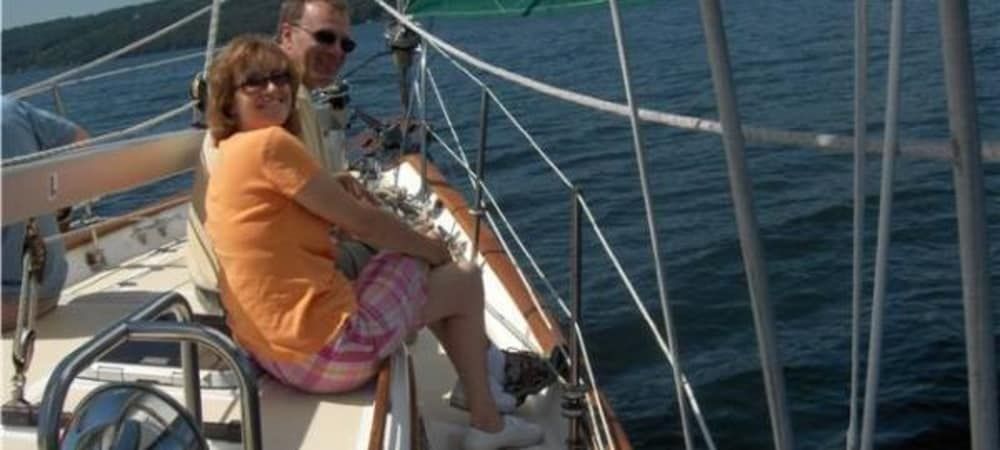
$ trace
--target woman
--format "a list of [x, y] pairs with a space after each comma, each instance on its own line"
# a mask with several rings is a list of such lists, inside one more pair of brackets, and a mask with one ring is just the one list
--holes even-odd
[[[426, 325], [435, 333], [455, 367], [463, 388], [472, 426], [463, 440], [466, 448], [480, 449], [530, 445], [542, 440], [541, 428], [514, 417], [499, 415], [487, 372], [482, 285], [476, 267], [452, 262], [443, 241], [413, 231], [395, 217], [379, 209], [349, 174], [329, 175], [319, 167], [295, 136], [294, 95], [300, 83], [295, 68], [277, 45], [262, 37], [236, 37], [216, 60], [209, 74], [208, 122], [220, 154], [219, 164], [209, 182], [206, 201], [207, 226], [221, 266], [220, 291], [234, 337], [275, 379], [309, 392], [342, 392], [359, 387], [373, 378], [382, 359], [394, 352], [409, 332]], [[353, 284], [334, 268], [335, 254], [329, 235], [332, 226], [382, 250], [363, 269]]]

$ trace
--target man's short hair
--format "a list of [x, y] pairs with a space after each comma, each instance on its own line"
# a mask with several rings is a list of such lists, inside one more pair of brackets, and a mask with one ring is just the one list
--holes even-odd
[[278, 37], [280, 40], [281, 25], [284, 23], [297, 23], [301, 20], [306, 3], [321, 2], [328, 4], [332, 9], [341, 13], [350, 18], [349, 6], [346, 0], [283, 0], [280, 7], [279, 20], [277, 26], [277, 31]]

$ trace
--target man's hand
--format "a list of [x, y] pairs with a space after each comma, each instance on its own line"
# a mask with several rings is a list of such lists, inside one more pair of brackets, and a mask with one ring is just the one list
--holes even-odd
[[341, 185], [341, 187], [359, 202], [366, 203], [372, 206], [379, 206], [378, 200], [355, 178], [349, 172], [341, 172], [334, 175], [335, 180]]

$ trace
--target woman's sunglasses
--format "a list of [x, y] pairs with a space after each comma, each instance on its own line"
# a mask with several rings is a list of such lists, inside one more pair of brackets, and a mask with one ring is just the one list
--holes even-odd
[[247, 92], [259, 92], [265, 90], [269, 84], [273, 83], [277, 87], [284, 87], [289, 85], [291, 81], [291, 74], [287, 71], [281, 71], [268, 74], [255, 73], [251, 74], [239, 84], [239, 88]]
[[344, 53], [351, 53], [356, 47], [356, 42], [348, 37], [339, 35], [338, 33], [331, 30], [325, 29], [314, 31], [304, 27], [297, 23], [288, 23], [292, 26], [300, 29], [310, 34], [317, 43], [327, 46], [335, 45], [339, 40], [340, 47]]

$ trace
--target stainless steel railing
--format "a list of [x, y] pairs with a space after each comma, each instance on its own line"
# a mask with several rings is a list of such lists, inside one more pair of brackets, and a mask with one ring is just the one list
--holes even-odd
[[[196, 345], [201, 345], [213, 350], [235, 374], [240, 391], [240, 401], [242, 412], [242, 436], [244, 448], [259, 450], [261, 445], [260, 413], [257, 384], [250, 363], [229, 338], [216, 330], [188, 323], [191, 317], [191, 310], [184, 297], [174, 291], [152, 301], [137, 311], [109, 327], [62, 360], [49, 378], [39, 410], [39, 419], [37, 431], [37, 441], [39, 449], [54, 450], [59, 449], [60, 420], [67, 394], [74, 378], [86, 368], [120, 344], [130, 341], [179, 342], [182, 346], [182, 369], [184, 373], [186, 403], [196, 420], [201, 423], [200, 393]], [[166, 323], [149, 321], [168, 313], [174, 313], [182, 323]]]

